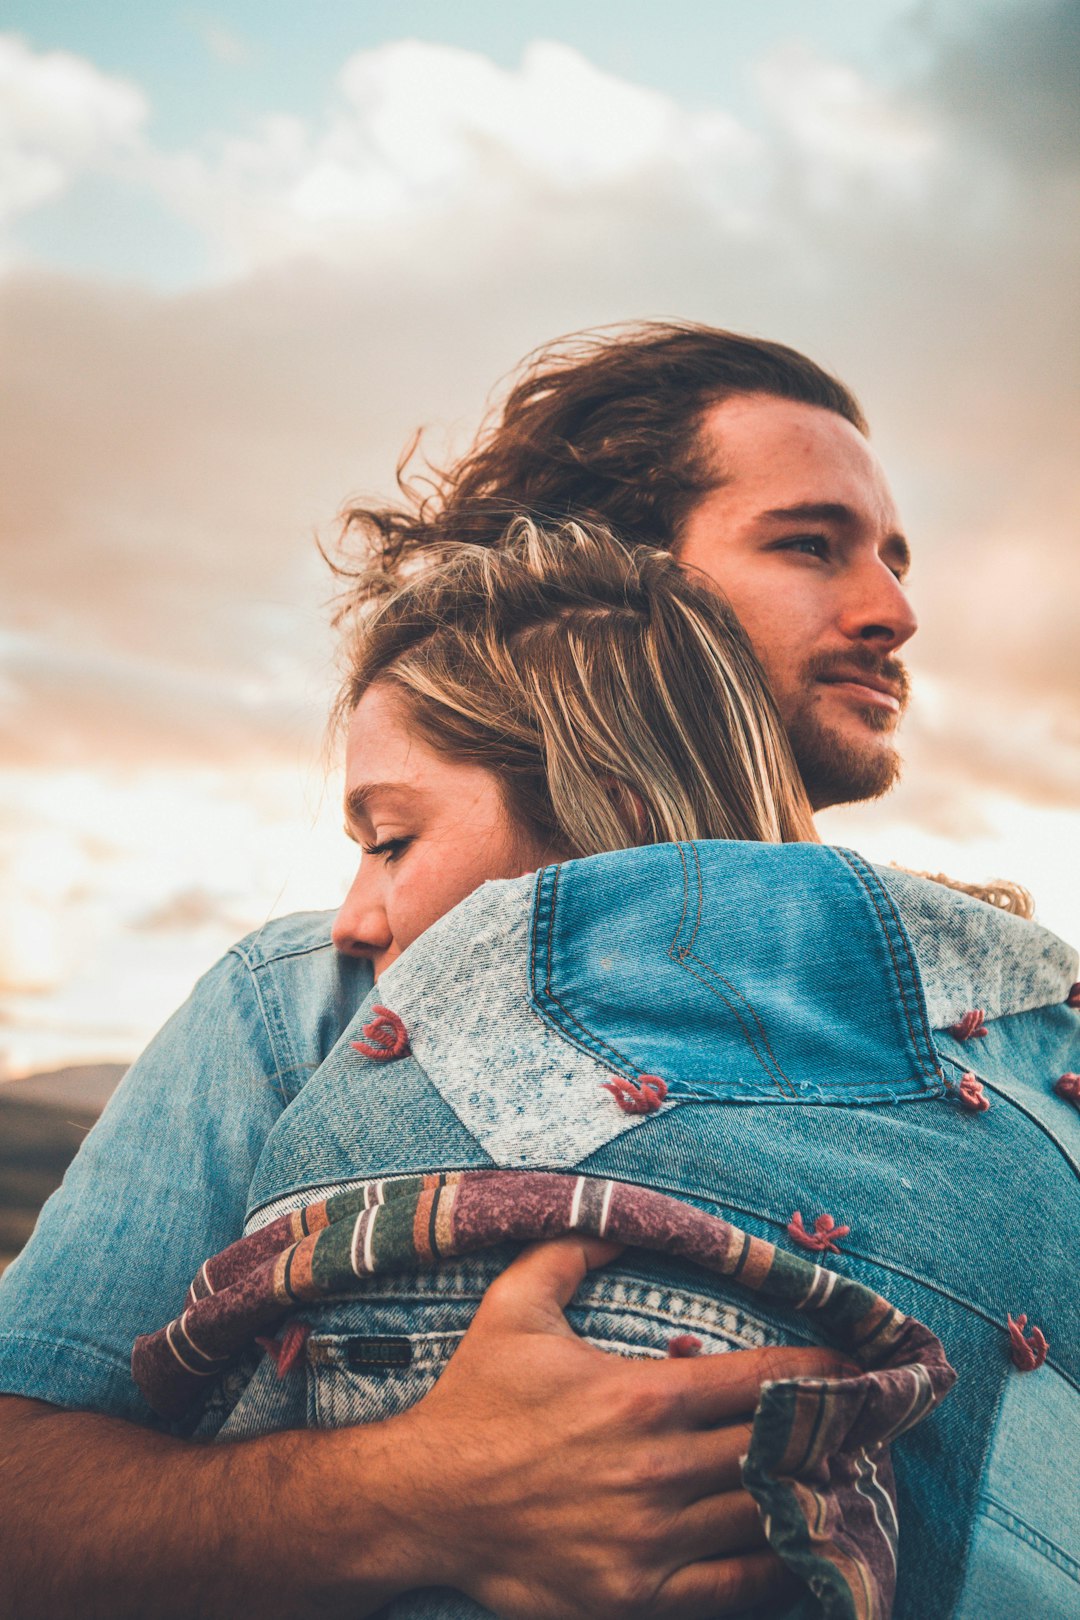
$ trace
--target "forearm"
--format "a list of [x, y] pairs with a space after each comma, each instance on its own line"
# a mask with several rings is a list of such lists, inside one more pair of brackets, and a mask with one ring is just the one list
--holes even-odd
[[173, 1439], [98, 1414], [62, 1412], [35, 1402], [0, 1401], [0, 1476], [4, 1481], [4, 1511], [0, 1518], [0, 1612], [17, 1620], [124, 1620], [182, 1620], [253, 1616], [263, 1620], [301, 1620], [306, 1615], [360, 1619], [403, 1590], [432, 1582], [438, 1572], [422, 1566], [423, 1546], [404, 1530], [385, 1484], [395, 1478], [392, 1425], [329, 1432], [288, 1432], [235, 1444], [205, 1445]]

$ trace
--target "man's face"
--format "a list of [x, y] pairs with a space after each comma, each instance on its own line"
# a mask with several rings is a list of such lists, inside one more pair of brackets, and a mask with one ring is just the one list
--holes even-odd
[[856, 428], [833, 411], [766, 395], [737, 396], [710, 409], [702, 422], [702, 447], [715, 463], [718, 482], [688, 514], [676, 547], [679, 560], [708, 574], [725, 593], [745, 627], [769, 677], [814, 808], [875, 797], [894, 784], [900, 765], [892, 740], [909, 691], [906, 674], [895, 653], [917, 628], [902, 582], [909, 558], [889, 488], [873, 450]]

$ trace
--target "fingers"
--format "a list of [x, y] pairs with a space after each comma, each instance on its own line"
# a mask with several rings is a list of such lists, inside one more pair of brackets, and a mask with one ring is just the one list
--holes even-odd
[[763, 1383], [803, 1377], [837, 1378], [857, 1375], [861, 1370], [838, 1352], [824, 1347], [771, 1346], [759, 1350], [743, 1351], [650, 1363], [658, 1376], [668, 1380], [669, 1388], [682, 1390], [684, 1419], [692, 1426], [717, 1424], [751, 1415], [756, 1408]]
[[754, 1552], [732, 1558], [710, 1559], [689, 1564], [671, 1574], [660, 1591], [653, 1611], [659, 1620], [711, 1620], [715, 1617], [742, 1613], [758, 1605], [772, 1604], [781, 1613], [780, 1606], [788, 1604], [805, 1589], [772, 1552]]
[[473, 1325], [484, 1330], [558, 1333], [573, 1336], [563, 1313], [589, 1270], [607, 1263], [621, 1253], [624, 1246], [582, 1235], [564, 1237], [532, 1245], [513, 1261], [488, 1289]]
[[684, 1509], [678, 1516], [677, 1529], [668, 1544], [691, 1560], [704, 1560], [750, 1553], [766, 1549], [768, 1544], [758, 1507], [747, 1491], [735, 1490], [711, 1496]]
[[677, 1482], [673, 1483], [682, 1500], [690, 1502], [715, 1493], [741, 1489], [741, 1460], [748, 1454], [752, 1424], [746, 1422], [677, 1437]]

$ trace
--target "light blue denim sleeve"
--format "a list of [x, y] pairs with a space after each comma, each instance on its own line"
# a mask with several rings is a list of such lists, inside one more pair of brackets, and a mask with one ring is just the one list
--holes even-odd
[[0, 1279], [0, 1391], [41, 1399], [62, 1407], [91, 1409], [149, 1425], [155, 1422], [130, 1378], [129, 1355], [135, 1335], [162, 1325], [180, 1310], [187, 1287], [202, 1261], [241, 1235], [248, 1186], [264, 1140], [284, 1104], [273, 1047], [252, 975], [242, 958], [230, 952], [205, 976], [126, 1076], [70, 1167], [61, 1188], [47, 1201], [30, 1242]]

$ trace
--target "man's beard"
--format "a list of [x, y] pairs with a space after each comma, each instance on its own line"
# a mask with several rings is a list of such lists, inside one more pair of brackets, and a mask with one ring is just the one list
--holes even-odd
[[[857, 647], [845, 654], [822, 654], [810, 660], [801, 673], [801, 700], [790, 716], [785, 716], [788, 737], [809, 798], [815, 809], [876, 798], [887, 792], [899, 779], [902, 763], [895, 748], [868, 743], [861, 745], [820, 718], [819, 682], [854, 671], [881, 677], [896, 689], [902, 715], [910, 695], [909, 679], [902, 663], [866, 648]], [[896, 712], [876, 704], [853, 708], [870, 731], [887, 732], [897, 724]]]

